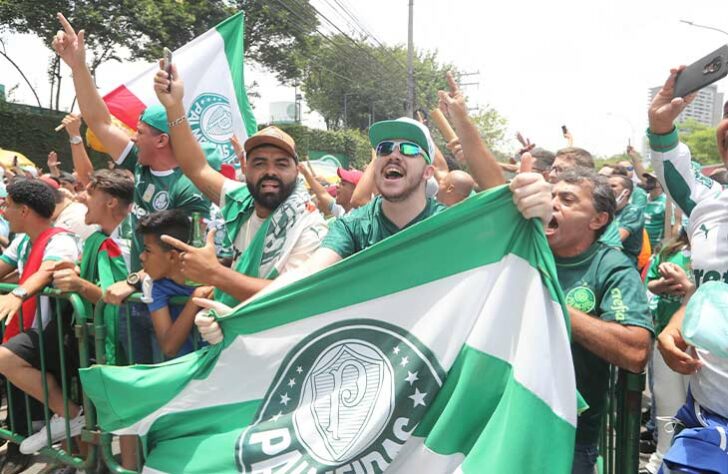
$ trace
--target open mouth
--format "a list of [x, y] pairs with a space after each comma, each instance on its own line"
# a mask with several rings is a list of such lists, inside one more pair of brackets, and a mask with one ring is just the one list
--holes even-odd
[[265, 180], [260, 183], [260, 191], [265, 193], [268, 192], [276, 192], [280, 189], [280, 185], [277, 181], [271, 180]]
[[545, 234], [548, 236], [552, 235], [555, 233], [559, 226], [559, 224], [555, 216], [549, 221], [549, 222], [545, 230]]
[[396, 180], [400, 179], [404, 177], [404, 171], [400, 168], [396, 166], [391, 165], [386, 167], [383, 171], [383, 175], [386, 180]]

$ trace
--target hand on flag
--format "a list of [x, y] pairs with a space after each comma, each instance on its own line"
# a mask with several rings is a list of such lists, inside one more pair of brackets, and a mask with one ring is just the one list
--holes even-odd
[[513, 199], [515, 204], [525, 219], [538, 218], [546, 225], [551, 220], [553, 209], [551, 189], [551, 184], [546, 181], [540, 173], [531, 172], [533, 161], [534, 159], [530, 153], [523, 153], [521, 160], [521, 164], [518, 175], [512, 180], [509, 186], [513, 194]]
[[195, 297], [192, 302], [204, 309], [196, 314], [195, 323], [203, 339], [210, 344], [215, 344], [220, 343], [223, 339], [223, 332], [216, 320], [209, 315], [210, 310], [214, 310], [220, 316], [225, 316], [231, 313], [232, 309], [222, 303], [209, 299]]
[[195, 247], [185, 243], [173, 237], [166, 235], [161, 236], [162, 241], [180, 251], [180, 269], [182, 273], [186, 278], [199, 283], [210, 284], [212, 275], [218, 272], [222, 267], [217, 258], [214, 240], [216, 230], [213, 229], [208, 232], [205, 246], [200, 248]]
[[[164, 68], [164, 63], [162, 59], [159, 62], [160, 68], [157, 72], [154, 78], [154, 90], [160, 102], [166, 109], [176, 105], [181, 105], [184, 97], [184, 84], [178, 74], [176, 66], [172, 63], [171, 70], [171, 77]], [[171, 82], [171, 91], [169, 87]]]
[[52, 42], [52, 46], [55, 51], [68, 66], [73, 70], [79, 67], [85, 66], [85, 45], [84, 41], [85, 33], [82, 29], [77, 34], [63, 14], [57, 12], [57, 17], [63, 28], [63, 31], [58, 30]]

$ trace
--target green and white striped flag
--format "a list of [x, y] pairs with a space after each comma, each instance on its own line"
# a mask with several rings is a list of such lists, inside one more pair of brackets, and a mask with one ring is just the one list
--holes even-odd
[[567, 321], [553, 261], [539, 223], [524, 220], [514, 207], [509, 190], [503, 187], [471, 198], [321, 272], [260, 297], [221, 320], [225, 342], [159, 366], [95, 367], [82, 371], [83, 386], [97, 408], [99, 424], [105, 431], [142, 436], [147, 452], [145, 472], [194, 473], [484, 473], [570, 473], [573, 453], [577, 400]]

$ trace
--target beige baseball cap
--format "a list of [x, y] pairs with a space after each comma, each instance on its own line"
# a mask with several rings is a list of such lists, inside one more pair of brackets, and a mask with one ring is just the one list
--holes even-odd
[[298, 163], [298, 156], [295, 149], [295, 142], [292, 137], [277, 127], [273, 126], [269, 126], [259, 131], [245, 141], [244, 145], [244, 149], [247, 155], [252, 149], [266, 145], [274, 146], [288, 152]]

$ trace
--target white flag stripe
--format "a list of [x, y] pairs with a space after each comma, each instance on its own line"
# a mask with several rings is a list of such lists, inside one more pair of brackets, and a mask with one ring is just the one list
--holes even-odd
[[[469, 346], [508, 362], [513, 366], [514, 378], [548, 404], [557, 415], [576, 426], [576, 390], [569, 339], [560, 306], [554, 302], [548, 307], [541, 306], [543, 301], [553, 301], [541, 281], [539, 273], [525, 261], [510, 254], [504, 260], [505, 265], [491, 289], [487, 305], [483, 309], [483, 316], [478, 319], [467, 341]], [[504, 311], [518, 315], [522, 315], [522, 319], [502, 316]], [[517, 296], [506, 289], [518, 288], [520, 292]]]
[[386, 471], [388, 474], [435, 473], [452, 473], [461, 465], [465, 458], [464, 454], [460, 453], [449, 455], [444, 455], [436, 453], [425, 446], [423, 438], [412, 436], [404, 444], [398, 454], [393, 463], [389, 465]]

